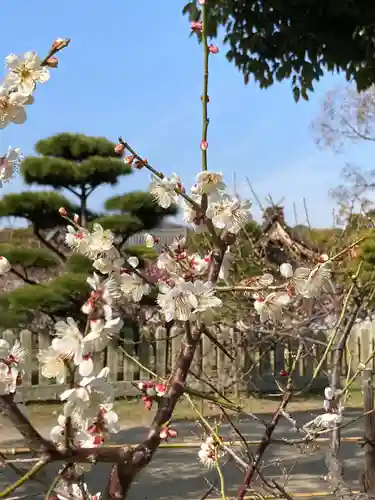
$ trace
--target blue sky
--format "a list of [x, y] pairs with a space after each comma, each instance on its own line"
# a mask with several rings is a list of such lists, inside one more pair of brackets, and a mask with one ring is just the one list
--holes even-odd
[[[59, 68], [52, 71], [51, 81], [37, 88], [35, 104], [29, 108], [27, 123], [20, 126], [13, 125], [0, 133], [0, 150], [5, 151], [9, 145], [20, 147], [25, 154], [31, 154], [36, 140], [61, 132], [69, 131], [104, 136], [115, 141], [120, 134], [154, 166], [166, 173], [178, 172], [186, 185], [191, 185], [200, 166], [202, 54], [196, 40], [189, 37], [189, 21], [180, 14], [185, 0], [166, 0], [159, 2], [148, 0], [67, 0], [51, 3], [44, 0], [25, 2], [3, 0], [0, 45], [3, 55], [34, 50], [44, 56], [55, 37], [71, 37], [71, 45], [59, 57]], [[261, 200], [269, 193], [277, 201], [284, 196], [287, 218], [293, 223], [293, 202], [296, 203], [300, 223], [304, 222], [302, 198], [307, 197], [311, 222], [319, 226], [331, 226], [332, 203], [328, 196], [328, 190], [338, 184], [341, 167], [348, 161], [364, 166], [370, 166], [370, 150], [362, 145], [348, 148], [345, 157], [318, 150], [314, 143], [310, 126], [311, 120], [317, 115], [320, 103], [326, 91], [344, 81], [341, 77], [326, 76], [316, 87], [316, 91], [309, 102], [294, 103], [289, 81], [261, 91], [255, 84], [244, 85], [242, 77], [235, 67], [228, 63], [223, 50], [218, 55], [211, 57], [209, 91], [211, 102], [209, 109], [209, 169], [224, 172], [227, 183], [232, 187], [234, 172], [242, 197], [251, 197], [244, 179], [249, 178]], [[105, 199], [114, 194], [147, 187], [148, 175], [142, 171], [123, 179], [115, 188], [101, 188], [91, 203], [92, 208], [100, 208]], [[3, 193], [16, 192], [25, 188], [19, 178], [3, 188]]]

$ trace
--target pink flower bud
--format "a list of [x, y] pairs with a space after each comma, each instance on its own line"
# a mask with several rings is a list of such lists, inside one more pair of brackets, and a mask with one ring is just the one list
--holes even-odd
[[125, 164], [130, 165], [132, 164], [134, 160], [134, 156], [132, 155], [125, 157], [124, 160]]
[[60, 208], [59, 209], [59, 214], [63, 217], [69, 216], [68, 215], [68, 214], [67, 210], [63, 207], [62, 207]]
[[319, 257], [318, 262], [322, 264], [328, 261], [329, 260], [329, 256], [326, 254], [321, 254]]
[[204, 140], [202, 140], [200, 144], [201, 149], [204, 151], [206, 151], [208, 148], [208, 142]]
[[93, 445], [96, 446], [100, 446], [102, 445], [104, 441], [104, 437], [100, 435], [96, 436], [95, 436], [93, 440]]
[[203, 5], [207, 4], [207, 0], [198, 0], [199, 5]]
[[147, 159], [143, 159], [143, 161], [138, 160], [137, 159], [133, 165], [135, 169], [141, 170], [145, 165], [146, 163], [147, 165]]
[[183, 193], [185, 193], [185, 189], [182, 185], [181, 183], [177, 183], [177, 188]]
[[155, 385], [155, 389], [157, 396], [161, 397], [164, 396], [166, 389], [166, 385], [162, 383]]
[[152, 407], [152, 403], [153, 403], [152, 399], [146, 396], [144, 396], [141, 398], [144, 402], [144, 403], [146, 410], [150, 411]]
[[125, 150], [125, 146], [122, 144], [120, 143], [115, 146], [115, 151], [117, 154], [121, 154], [121, 155], [123, 154]]
[[73, 219], [73, 220], [77, 225], [79, 221], [79, 216], [78, 214], [74, 214]]
[[169, 438], [167, 437], [171, 437], [173, 438], [177, 436], [177, 431], [176, 431], [173, 429], [171, 429], [167, 426], [166, 426], [162, 428], [159, 435], [161, 439], [166, 440]]
[[191, 30], [194, 31], [202, 31], [202, 22], [197, 21], [193, 21], [192, 23], [191, 21]]
[[68, 46], [71, 40], [70, 39], [66, 39], [58, 38], [52, 44], [52, 49], [58, 51], [56, 50], [60, 50]]
[[51, 57], [49, 57], [46, 61], [46, 66], [50, 67], [51, 68], [57, 68], [58, 64], [58, 58], [53, 56]]
[[217, 54], [219, 52], [219, 48], [216, 46], [212, 44], [208, 47], [209, 52], [212, 54]]

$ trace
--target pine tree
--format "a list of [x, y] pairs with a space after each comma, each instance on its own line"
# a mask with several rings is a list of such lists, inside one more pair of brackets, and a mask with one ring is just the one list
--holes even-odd
[[[63, 133], [39, 141], [34, 148], [38, 156], [26, 157], [21, 166], [21, 172], [26, 184], [53, 187], [55, 191], [29, 191], [4, 196], [0, 201], [0, 217], [14, 217], [28, 220], [30, 225], [27, 231], [29, 238], [27, 245], [9, 242], [0, 245], [0, 253], [8, 258], [12, 266], [12, 274], [22, 279], [26, 285], [0, 295], [0, 327], [13, 327], [33, 321], [39, 311], [54, 319], [69, 316], [81, 319], [80, 308], [84, 294], [88, 293], [87, 276], [92, 271], [90, 262], [85, 257], [72, 253], [61, 241], [53, 242], [48, 233], [65, 228], [65, 222], [59, 214], [59, 208], [64, 206], [70, 214], [77, 213], [82, 226], [89, 228], [94, 221], [113, 231], [123, 244], [134, 233], [144, 229], [150, 230], [161, 223], [164, 216], [176, 214], [176, 206], [167, 210], [161, 209], [147, 192], [133, 192], [111, 198], [105, 203], [106, 212], [99, 214], [89, 209], [90, 199], [97, 188], [105, 184], [115, 185], [122, 176], [131, 174], [132, 170], [115, 151], [115, 144], [104, 138], [90, 137], [80, 134]], [[139, 248], [127, 248], [127, 253], [135, 254], [142, 258], [150, 258], [150, 250], [143, 246]], [[75, 200], [70, 200], [59, 191], [65, 191]], [[51, 276], [52, 280], [47, 281], [43, 278]], [[30, 240], [32, 235], [34, 239], [31, 247]]]

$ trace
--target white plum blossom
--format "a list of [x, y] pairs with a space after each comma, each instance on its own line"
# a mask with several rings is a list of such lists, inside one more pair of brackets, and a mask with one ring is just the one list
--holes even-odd
[[113, 392], [111, 387], [107, 381], [109, 370], [107, 367], [101, 370], [98, 375], [89, 377], [83, 377], [81, 381], [72, 389], [68, 389], [61, 394], [60, 399], [67, 402], [64, 407], [64, 416], [71, 416], [76, 414], [81, 415], [87, 413], [93, 414], [91, 413], [97, 409], [98, 405], [109, 403], [113, 400]]
[[94, 260], [110, 251], [113, 246], [115, 238], [113, 233], [109, 230], [104, 230], [100, 224], [94, 223], [92, 232], [91, 233], [87, 230], [83, 228], [77, 228], [70, 225], [67, 226], [68, 233], [67, 233], [65, 238], [66, 244], [76, 251]]
[[207, 218], [211, 219], [213, 224], [216, 228], [226, 230], [233, 234], [237, 234], [246, 224], [250, 219], [250, 213], [251, 203], [248, 201], [242, 201], [234, 199], [226, 195], [216, 201], [210, 203], [206, 211]]
[[67, 359], [72, 359], [75, 365], [79, 365], [83, 360], [83, 336], [73, 318], [69, 317], [66, 322], [61, 320], [61, 321], [56, 322], [55, 326], [56, 336], [52, 341], [51, 346], [59, 354]]
[[222, 306], [222, 300], [215, 296], [215, 288], [213, 284], [209, 282], [204, 282], [201, 280], [196, 280], [193, 284], [193, 292], [195, 297], [197, 301], [197, 305], [192, 313], [202, 315], [204, 319], [208, 322], [211, 316], [215, 309]]
[[3, 256], [0, 256], [0, 276], [4, 275], [10, 271], [11, 267], [11, 266], [7, 258]]
[[96, 272], [92, 276], [87, 278], [87, 282], [93, 290], [93, 294], [97, 297], [101, 299], [106, 305], [111, 306], [113, 302], [113, 300], [120, 297], [118, 285], [116, 279], [112, 276], [106, 280], [102, 280]]
[[82, 228], [77, 228], [71, 225], [67, 225], [67, 233], [65, 237], [65, 242], [69, 247], [78, 252], [82, 254], [86, 254], [88, 250], [88, 242], [90, 234], [86, 229]]
[[212, 313], [215, 308], [222, 305], [221, 300], [214, 295], [214, 286], [210, 283], [197, 280], [193, 282], [185, 281], [182, 277], [174, 277], [174, 286], [163, 284], [159, 284], [159, 293], [157, 299], [158, 304], [167, 321], [171, 321], [174, 319], [182, 321], [186, 321], [192, 318], [194, 314], [200, 315], [206, 313]]
[[107, 403], [100, 406], [100, 417], [104, 425], [106, 431], [110, 433], [110, 434], [114, 434], [118, 433], [120, 429], [119, 424], [119, 418], [117, 414], [113, 409], [113, 403]]
[[107, 256], [103, 257], [101, 257], [93, 261], [93, 267], [101, 273], [104, 274], [108, 274], [113, 271], [117, 271], [120, 270], [123, 265], [125, 261], [125, 259], [119, 256], [113, 259]]
[[[53, 361], [53, 355], [52, 351], [41, 353], [41, 359], [44, 360], [46, 373], [61, 370], [61, 360], [72, 360], [74, 365], [78, 366], [78, 371], [81, 376], [87, 376], [91, 375], [93, 368], [93, 363], [91, 357], [87, 354], [86, 346], [83, 342], [84, 338], [73, 318], [67, 318], [67, 322], [60, 321], [55, 324], [55, 328], [57, 337], [53, 339], [50, 347], [55, 353], [55, 361]], [[53, 367], [53, 362], [55, 362], [57, 366]]]
[[114, 243], [115, 237], [111, 230], [104, 230], [102, 226], [98, 223], [94, 223], [93, 230], [90, 235], [89, 242], [89, 252], [88, 256], [93, 259], [100, 255], [104, 254], [105, 252], [109, 252], [112, 248]]
[[338, 409], [342, 409], [341, 405], [339, 401], [339, 397], [342, 393], [343, 392], [339, 389], [334, 390], [330, 387], [326, 387], [324, 391], [324, 398], [323, 406], [325, 410], [325, 411], [329, 411], [330, 409], [334, 409], [334, 410]]
[[189, 263], [193, 271], [195, 276], [200, 276], [206, 274], [210, 266], [212, 259], [211, 253], [202, 258], [199, 254], [194, 254], [189, 257]]
[[181, 189], [181, 180], [175, 173], [170, 177], [165, 177], [161, 179], [153, 175], [151, 183], [149, 187], [149, 191], [153, 196], [156, 202], [163, 208], [168, 208], [177, 201], [178, 194], [174, 191], [177, 189]]
[[51, 345], [48, 349], [44, 350], [40, 350], [38, 354], [38, 359], [41, 364], [41, 373], [43, 377], [50, 379], [55, 378], [57, 383], [60, 384], [64, 383], [65, 380], [66, 368], [63, 355], [55, 350]]
[[282, 263], [280, 267], [280, 272], [282, 276], [288, 279], [293, 277], [294, 271], [293, 273], [293, 268], [290, 263]]
[[2, 187], [4, 183], [11, 179], [16, 171], [18, 170], [20, 164], [23, 159], [23, 156], [19, 148], [13, 148], [9, 147], [7, 153], [2, 157], [0, 157], [0, 187]]
[[5, 80], [6, 85], [13, 85], [17, 87], [18, 92], [27, 96], [31, 94], [35, 89], [36, 83], [43, 83], [49, 80], [50, 76], [49, 70], [45, 67], [41, 65], [41, 60], [36, 52], [28, 51], [22, 56], [11, 54], [5, 58], [7, 68], [9, 72], [6, 77]]
[[[130, 298], [135, 302], [140, 302], [140, 301], [144, 295], [148, 295], [151, 291], [151, 287], [144, 279], [144, 278], [135, 273], [123, 271], [120, 276], [119, 284], [121, 291], [126, 298]], [[139, 264], [139, 261], [137, 257], [129, 257], [128, 262], [132, 268], [136, 269]]]
[[318, 416], [304, 425], [303, 428], [306, 432], [310, 433], [316, 431], [332, 430], [341, 424], [342, 420], [342, 413], [337, 413], [329, 412]]
[[187, 321], [191, 316], [193, 310], [198, 307], [198, 301], [194, 294], [194, 286], [192, 282], [188, 282], [181, 278], [176, 276], [173, 287], [163, 283], [159, 285], [159, 293], [157, 298], [157, 302], [161, 310], [165, 317], [166, 321], [172, 321], [173, 319], [183, 321]]
[[291, 301], [291, 297], [287, 293], [283, 292], [272, 292], [263, 298], [259, 295], [255, 295], [254, 307], [260, 317], [260, 321], [263, 323], [269, 320], [276, 322], [282, 319], [282, 312], [283, 307], [289, 305]]
[[257, 280], [260, 286], [265, 287], [269, 287], [274, 281], [274, 277], [273, 275], [269, 273], [264, 273], [266, 274], [261, 275]]
[[5, 128], [8, 124], [12, 123], [17, 124], [23, 124], [26, 120], [26, 114], [25, 105], [29, 103], [28, 97], [21, 93], [16, 91], [10, 91], [9, 87], [0, 86], [0, 129]]
[[187, 255], [184, 251], [178, 255], [178, 259], [175, 258], [175, 256], [167, 251], [165, 251], [160, 253], [156, 263], [157, 266], [160, 270], [165, 271], [173, 275], [176, 274], [176, 275], [180, 274], [183, 268], [182, 260], [187, 259]]
[[227, 187], [223, 181], [223, 174], [218, 172], [201, 171], [197, 175], [196, 180], [196, 184], [192, 187], [192, 192], [202, 195], [204, 194], [208, 195], [216, 192], [220, 190], [223, 190]]
[[16, 341], [12, 348], [6, 340], [0, 338], [0, 355], [1, 359], [0, 364], [0, 394], [8, 394], [16, 392], [17, 382], [20, 374], [19, 366], [24, 360], [26, 353], [19, 341]]
[[327, 264], [319, 264], [312, 269], [301, 267], [295, 270], [293, 278], [293, 282], [296, 292], [304, 298], [313, 298], [319, 296], [323, 290], [327, 289], [331, 284], [331, 271]]
[[208, 468], [212, 468], [216, 466], [217, 458], [218, 458], [217, 453], [217, 448], [214, 438], [209, 436], [202, 444], [198, 452], [198, 457], [200, 461], [204, 466]]
[[63, 445], [65, 441], [64, 435], [66, 422], [67, 420], [65, 416], [61, 415], [59, 415], [57, 419], [58, 424], [51, 429], [50, 434], [50, 439], [57, 445]]
[[112, 318], [112, 311], [108, 310], [106, 315], [104, 319], [98, 319], [90, 321], [90, 326], [88, 334], [83, 338], [83, 342], [89, 346], [88, 349], [92, 349], [93, 351], [98, 352], [104, 349], [108, 344], [112, 336], [119, 333], [123, 325], [123, 321], [119, 318]]

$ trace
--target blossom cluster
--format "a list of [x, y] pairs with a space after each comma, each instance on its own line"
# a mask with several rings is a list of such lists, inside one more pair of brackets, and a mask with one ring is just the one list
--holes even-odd
[[[92, 232], [76, 225], [72, 220], [66, 238], [66, 243], [74, 250], [92, 259], [94, 268], [101, 274], [96, 273], [87, 280], [93, 290], [92, 294], [81, 310], [87, 314], [93, 314], [98, 307], [108, 312], [115, 301], [123, 300], [138, 303], [155, 288], [157, 295], [156, 300], [162, 313], [167, 321], [177, 320], [184, 321], [195, 319], [209, 319], [222, 304], [221, 300], [215, 295], [215, 285], [206, 280], [212, 256], [209, 254], [203, 257], [197, 254], [189, 254], [186, 249], [186, 238], [177, 238], [168, 248], [161, 252], [155, 265], [158, 270], [156, 283], [149, 280], [147, 276], [138, 269], [139, 261], [136, 257], [124, 259], [115, 245], [115, 236], [111, 231], [105, 230], [98, 224], [94, 224]], [[229, 256], [223, 262], [221, 274], [225, 276], [225, 268], [230, 260]], [[107, 315], [111, 318], [111, 311]]]
[[146, 409], [151, 410], [154, 401], [158, 401], [162, 397], [163, 397], [166, 391], [166, 385], [162, 383], [157, 383], [153, 381], [142, 381], [137, 384], [138, 389], [143, 393], [141, 398], [144, 403]]
[[22, 381], [22, 372], [21, 368], [26, 352], [22, 347], [19, 341], [16, 341], [12, 347], [10, 345], [6, 340], [0, 338], [0, 394], [11, 394], [15, 393], [17, 387]]
[[[183, 201], [184, 220], [191, 225], [196, 232], [207, 231], [207, 220], [211, 221], [214, 227], [219, 230], [222, 230], [234, 235], [238, 233], [246, 224], [251, 219], [250, 214], [251, 203], [248, 200], [242, 201], [232, 197], [227, 193], [226, 186], [223, 180], [223, 174], [218, 172], [203, 171], [197, 174], [195, 183], [191, 188], [191, 194], [188, 199]], [[175, 173], [171, 176], [162, 178], [152, 175], [149, 190], [159, 205], [164, 208], [167, 208], [178, 201], [178, 196], [179, 192], [185, 192], [180, 179]]]
[[[34, 98], [33, 94], [37, 84], [48, 82], [50, 75], [49, 68], [56, 68], [58, 63], [57, 59], [53, 54], [64, 48], [69, 44], [70, 40], [56, 39], [53, 43], [50, 50], [50, 56], [43, 60], [33, 51], [29, 51], [21, 55], [9, 54], [5, 59], [6, 74], [3, 80], [0, 84], [0, 129], [4, 129], [10, 124], [23, 124], [27, 119], [26, 107], [34, 103]], [[22, 160], [22, 156], [19, 149], [10, 147], [5, 155], [0, 158], [0, 186], [13, 176], [19, 165]]]
[[319, 415], [312, 420], [308, 422], [303, 426], [303, 430], [309, 435], [314, 433], [332, 430], [337, 427], [342, 423], [343, 413], [344, 409], [340, 402], [341, 390], [334, 390], [330, 387], [326, 387], [324, 393], [325, 398], [323, 403], [324, 413]]
[[[284, 309], [291, 305], [294, 298], [299, 296], [306, 299], [318, 297], [324, 291], [333, 291], [333, 286], [331, 279], [331, 263], [329, 258], [325, 253], [319, 257], [318, 262], [313, 268], [299, 267], [294, 270], [291, 264], [287, 263], [283, 263], [280, 267], [279, 271], [281, 276], [286, 279], [286, 282], [280, 286], [273, 286], [275, 280], [271, 274], [262, 275], [257, 281], [262, 288], [262, 292], [253, 292], [254, 306], [263, 323], [267, 321], [277, 322], [282, 319]], [[273, 292], [265, 293], [267, 288], [274, 288]]]

